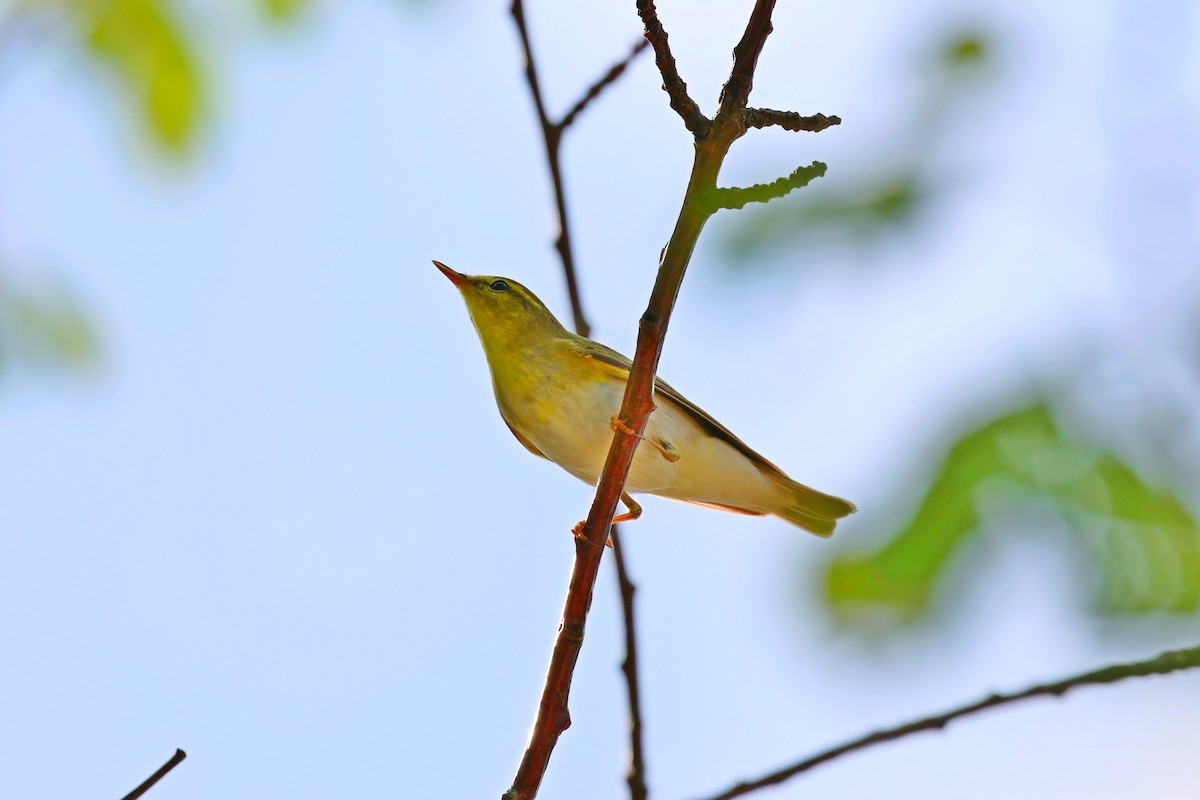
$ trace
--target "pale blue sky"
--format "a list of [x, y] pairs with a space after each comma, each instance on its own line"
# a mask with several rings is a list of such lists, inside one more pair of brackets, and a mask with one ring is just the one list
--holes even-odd
[[[181, 746], [190, 758], [153, 791], [153, 798], [496, 797], [510, 784], [533, 715], [573, 556], [570, 527], [585, 514], [592, 490], [520, 448], [495, 413], [484, 360], [458, 296], [428, 261], [519, 279], [565, 316], [547, 177], [506, 3], [460, 2], [420, 6], [362, 1], [321, 5], [295, 28], [271, 36], [236, 9], [194, 9], [212, 67], [213, 119], [192, 162], [180, 169], [148, 155], [109, 80], [71, 49], [50, 41], [23, 52], [0, 83], [0, 253], [25, 275], [45, 266], [77, 291], [103, 336], [103, 365], [88, 378], [8, 375], [0, 388], [0, 625], [5, 643], [0, 696], [0, 797], [120, 797]], [[800, 480], [855, 500], [863, 512], [837, 532], [847, 542], [908, 513], [951, 418], [1052, 376], [1083, 351], [1173, 347], [1197, 252], [1170, 250], [1151, 281], [1120, 263], [1112, 239], [1121, 147], [1137, 152], [1140, 132], [1109, 123], [1139, 92], [1112, 63], [1124, 6], [860, 1], [780, 4], [755, 87], [755, 105], [840, 114], [846, 123], [820, 136], [755, 131], [736, 146], [724, 176], [730, 184], [769, 181], [817, 158], [829, 164], [828, 182], [866, 173], [920, 90], [915, 56], [946, 20], [979, 21], [999, 32], [1001, 69], [984, 99], [971, 105], [936, 158], [961, 183], [919, 231], [870, 256], [793, 251], [741, 286], [727, 277], [719, 245], [731, 222], [720, 218], [703, 235], [673, 322], [660, 369], [666, 378]], [[1056, 530], [990, 530], [961, 607], [941, 609], [941, 624], [874, 648], [831, 630], [805, 581], [831, 546], [773, 519], [738, 518], [651, 499], [625, 537], [639, 589], [650, 784], [656, 798], [699, 797], [860, 732], [1001, 690], [1196, 641], [1195, 619], [1142, 628], [1094, 621], [1062, 553], [1039, 545]], [[1196, 674], [1026, 704], [834, 764], [762, 797], [1180, 798], [1200, 784], [1194, 753]], [[690, 164], [690, 144], [645, 58], [568, 133], [565, 159], [585, 301], [595, 337], [628, 353]], [[626, 741], [617, 599], [606, 559], [572, 695], [573, 726], [559, 742], [541, 796], [577, 800], [622, 797]], [[561, 110], [640, 35], [632, 3], [532, 4], [528, 10], [551, 107]], [[751, 3], [658, 3], [693, 96], [710, 111]], [[1193, 42], [1178, 90], [1197, 101], [1196, 19], [1165, 21]], [[1193, 185], [1180, 216], [1198, 222]], [[1194, 380], [1171, 395], [1196, 398]], [[1167, 134], [1164, 153], [1187, 151]]]

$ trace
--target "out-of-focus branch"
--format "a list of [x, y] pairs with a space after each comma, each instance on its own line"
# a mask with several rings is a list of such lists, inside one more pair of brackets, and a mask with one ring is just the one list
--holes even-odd
[[[623, 426], [614, 436], [591, 508], [576, 543], [576, 554], [559, 633], [554, 646], [541, 699], [527, 749], [505, 800], [531, 800], [536, 794], [557, 739], [570, 724], [568, 701], [571, 680], [582, 641], [592, 592], [608, 533], [641, 436], [653, 407], [654, 380], [672, 310], [690, 258], [704, 224], [717, 209], [711, 202], [721, 165], [732, 143], [746, 132], [744, 114], [757, 60], [770, 29], [774, 0], [757, 0], [742, 38], [734, 52], [734, 67], [722, 93], [720, 108], [709, 126], [701, 125], [687, 107], [676, 108], [695, 135], [695, 152], [692, 170], [674, 230], [661, 256], [656, 281], [647, 308], [640, 320], [638, 341], [619, 416]], [[673, 107], [690, 103], [666, 45], [666, 38], [651, 0], [638, 0], [638, 6], [662, 74], [668, 91]]]
[[177, 749], [174, 755], [161, 767], [141, 784], [123, 798], [123, 800], [135, 800], [141, 797], [163, 777], [186, 758], [186, 753], [181, 749]]
[[634, 596], [637, 588], [629, 576], [624, 555], [623, 544], [618, 535], [618, 526], [613, 524], [610, 534], [612, 540], [624, 622], [626, 654], [621, 666], [622, 671], [625, 676], [630, 714], [629, 727], [631, 745], [630, 762], [627, 778], [631, 800], [646, 800], [648, 793], [646, 779], [641, 710], [637, 642], [634, 609]]
[[570, 239], [567, 233], [567, 213], [559, 152], [562, 130], [547, 114], [527, 29], [522, 0], [513, 0], [511, 12], [515, 22], [526, 60], [526, 76], [543, 134], [548, 164], [555, 196], [557, 215], [561, 226], [555, 240], [555, 247], [563, 263], [575, 328], [586, 336], [590, 329], [581, 307]]
[[543, 135], [548, 165], [555, 197], [559, 228], [554, 245], [563, 264], [575, 329], [580, 335], [589, 336], [590, 328], [582, 309], [569, 228], [560, 156], [560, 149], [563, 132], [602, 91], [616, 81], [635, 57], [645, 48], [644, 42], [636, 45], [628, 56], [609, 70], [606, 74], [588, 89], [583, 96], [559, 122], [553, 121], [547, 112], [529, 37], [522, 0], [513, 0], [510, 10], [517, 28], [526, 62], [525, 72]]
[[632, 62], [649, 44], [648, 40], [643, 39], [634, 44], [626, 58], [617, 63], [590, 87], [580, 99], [564, 116], [557, 125], [561, 129], [566, 129], [573, 123], [581, 112], [606, 88], [617, 80], [624, 72]]
[[1130, 678], [1164, 674], [1200, 667], [1200, 646], [1166, 652], [1152, 659], [1110, 666], [1053, 682], [1033, 686], [1023, 691], [1009, 694], [994, 694], [977, 702], [937, 715], [869, 734], [756, 779], [739, 783], [727, 791], [714, 796], [709, 800], [731, 800], [761, 788], [779, 784], [797, 775], [847, 754], [923, 731], [942, 729], [953, 720], [991, 708], [1031, 698], [1050, 695], [1061, 696], [1075, 688], [1088, 685], [1110, 684]]

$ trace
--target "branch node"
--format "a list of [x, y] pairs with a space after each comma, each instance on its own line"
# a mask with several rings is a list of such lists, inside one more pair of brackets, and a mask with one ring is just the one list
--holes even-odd
[[560, 628], [563, 637], [581, 643], [584, 637], [585, 624], [581, 621], [574, 620], [565, 621]]

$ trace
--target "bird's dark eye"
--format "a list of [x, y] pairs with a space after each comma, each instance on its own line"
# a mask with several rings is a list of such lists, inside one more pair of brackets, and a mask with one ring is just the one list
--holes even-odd
[[491, 289], [498, 292], [506, 292], [510, 288], [507, 282], [503, 280], [495, 280], [490, 285]]

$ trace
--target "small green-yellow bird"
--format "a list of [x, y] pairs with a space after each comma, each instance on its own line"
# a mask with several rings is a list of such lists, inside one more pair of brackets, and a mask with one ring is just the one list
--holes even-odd
[[[516, 438], [532, 453], [550, 460], [589, 485], [597, 485], [615, 430], [631, 431], [617, 419], [632, 362], [616, 351], [566, 330], [534, 294], [514, 280], [492, 276], [467, 276], [436, 261], [432, 262], [459, 289], [486, 353], [500, 414]], [[837, 520], [855, 511], [854, 504], [797, 483], [661, 379], [656, 379], [653, 410], [642, 438], [649, 447], [638, 447], [621, 499], [630, 510], [613, 521], [636, 519], [642, 511], [629, 495], [644, 493], [727, 511], [758, 516], [772, 514], [819, 536], [831, 535]]]

